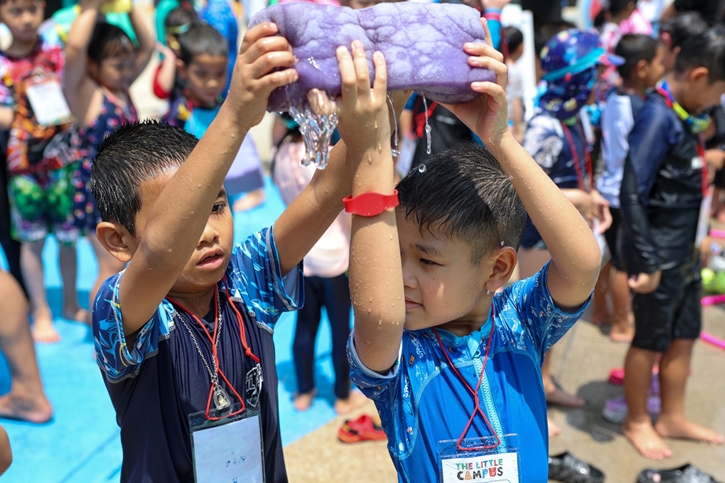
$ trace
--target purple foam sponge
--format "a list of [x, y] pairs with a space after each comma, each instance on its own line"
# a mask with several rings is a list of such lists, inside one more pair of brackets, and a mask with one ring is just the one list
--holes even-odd
[[268, 20], [277, 24], [280, 34], [288, 40], [298, 61], [295, 66], [299, 76], [298, 82], [273, 91], [268, 104], [268, 111], [283, 111], [288, 109], [290, 104], [304, 102], [308, 91], [314, 87], [334, 96], [340, 95], [340, 78], [335, 50], [342, 45], [349, 47], [354, 39], [362, 41], [366, 51], [372, 79], [373, 73], [372, 53], [377, 49], [384, 54], [388, 67], [388, 90], [412, 89], [431, 100], [447, 103], [467, 102], [478, 95], [470, 89], [470, 83], [478, 81], [493, 81], [496, 77], [490, 70], [470, 67], [462, 45], [467, 42], [484, 42], [484, 33], [478, 12], [469, 6], [452, 4], [382, 3], [370, 8], [355, 10], [345, 7], [323, 6], [305, 2], [279, 4], [263, 10], [252, 19], [250, 27]]

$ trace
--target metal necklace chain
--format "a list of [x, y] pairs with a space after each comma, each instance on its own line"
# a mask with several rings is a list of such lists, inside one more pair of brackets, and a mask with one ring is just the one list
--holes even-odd
[[[179, 318], [190, 335], [193, 342], [210, 377], [212, 385], [216, 388], [218, 385], [218, 367], [216, 358], [212, 353], [212, 361], [214, 368], [213, 373], [200, 347], [196, 337], [183, 316], [179, 313]], [[215, 288], [216, 296], [216, 306], [218, 309], [218, 327], [215, 336], [215, 340], [214, 342], [217, 349], [218, 349], [223, 320], [220, 302], [219, 290]]]

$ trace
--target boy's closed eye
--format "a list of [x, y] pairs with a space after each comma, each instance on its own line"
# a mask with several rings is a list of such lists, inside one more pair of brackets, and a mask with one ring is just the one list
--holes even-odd
[[441, 266], [441, 264], [435, 262], [429, 259], [424, 258], [420, 258], [420, 262], [422, 265], [431, 267], [434, 266]]

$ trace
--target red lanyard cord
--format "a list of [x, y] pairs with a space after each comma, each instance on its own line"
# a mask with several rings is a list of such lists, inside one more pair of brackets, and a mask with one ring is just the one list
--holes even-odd
[[[219, 376], [228, 386], [239, 401], [241, 405], [240, 409], [232, 413], [224, 415], [223, 418], [243, 413], [246, 408], [246, 404], [244, 400], [228, 379], [222, 370], [215, 341], [219, 330], [218, 325], [220, 309], [218, 302], [218, 287], [215, 287], [215, 314], [214, 331], [211, 335], [201, 320], [182, 305], [170, 297], [166, 297], [174, 306], [191, 316], [202, 329], [207, 338], [210, 342], [212, 350], [212, 356], [216, 363], [217, 372]], [[246, 338], [246, 332], [242, 318], [240, 313], [231, 299], [227, 291], [227, 299], [235, 313], [238, 323], [242, 345], [245, 350], [245, 354], [257, 363], [261, 360], [254, 355], [248, 345]], [[209, 415], [214, 388], [213, 382], [210, 388], [205, 411], [206, 419], [213, 421], [221, 419], [223, 417], [212, 417]], [[227, 280], [225, 276], [223, 283]]]
[[[697, 134], [698, 140], [697, 151], [702, 163], [702, 191], [703, 197], [707, 196], [709, 185], [709, 176], [705, 153], [705, 144], [704, 139], [701, 133]], [[659, 85], [656, 89], [659, 94], [663, 97], [666, 104], [670, 109], [674, 110], [674, 101], [669, 92]]]
[[[436, 102], [432, 101], [428, 107], [427, 111], [420, 113], [415, 116], [415, 134], [418, 139], [422, 139], [425, 133], [424, 129], [428, 119], [432, 117], [434, 111], [439, 104]], [[423, 97], [419, 95], [420, 102], [423, 102]]]
[[[493, 337], [495, 324], [494, 319], [494, 310], [492, 304], [491, 311], [491, 328], [486, 347], [484, 359], [481, 370], [475, 390], [473, 389], [463, 377], [453, 363], [446, 349], [438, 332], [435, 328], [433, 330], [443, 353], [450, 367], [462, 382], [469, 392], [473, 395], [474, 403], [474, 409], [456, 445], [459, 451], [476, 451], [492, 449], [498, 447], [501, 443], [500, 439], [486, 415], [480, 406], [480, 400], [479, 391], [481, 386], [490, 352], [491, 342]], [[480, 414], [489, 429], [496, 439], [496, 443], [492, 445], [485, 445], [473, 447], [463, 447], [462, 443], [472, 424], [477, 414]]]
[[[580, 189], [588, 193], [594, 190], [594, 186], [593, 173], [591, 156], [588, 148], [585, 144], [585, 150], [586, 168], [587, 172], [583, 174], [581, 168], [579, 158], [576, 151], [576, 146], [574, 142], [570, 131], [567, 125], [562, 122], [562, 127], [571, 151], [573, 161]], [[589, 190], [586, 189], [585, 182], [585, 175], [589, 175]]]

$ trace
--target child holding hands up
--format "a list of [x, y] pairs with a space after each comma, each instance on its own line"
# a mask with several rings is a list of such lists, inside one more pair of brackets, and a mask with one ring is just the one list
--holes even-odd
[[342, 198], [349, 193], [349, 170], [343, 169], [346, 148], [341, 143], [331, 150], [328, 168], [318, 173], [274, 225], [233, 246], [233, 219], [222, 183], [248, 130], [262, 120], [271, 91], [297, 80], [291, 48], [272, 23], [259, 24], [247, 32], [237, 59], [228, 97], [200, 141], [180, 129], [151, 122], [122, 127], [104, 141], [92, 168], [91, 185], [102, 219], [96, 231], [101, 244], [115, 259], [128, 264], [127, 269], [104, 282], [93, 310], [93, 327], [97, 357], [120, 425], [124, 457], [121, 482], [172, 481], [264, 481], [275, 483], [287, 481], [279, 429], [277, 388], [272, 327], [282, 312], [299, 308], [303, 304], [301, 260], [342, 210]]
[[[376, 70], [374, 88], [370, 88], [365, 54], [361, 44], [353, 44], [352, 57], [344, 47], [338, 51], [343, 97], [339, 128], [347, 147], [353, 182], [352, 200], [347, 200], [346, 209], [353, 213], [350, 265], [350, 283], [356, 323], [348, 345], [353, 380], [376, 404], [389, 442], [388, 448], [402, 482], [441, 481], [476, 478], [491, 471], [512, 481], [547, 481], [547, 449], [546, 404], [539, 371], [545, 353], [576, 321], [587, 306], [599, 271], [601, 256], [596, 240], [584, 219], [507, 129], [506, 68], [501, 54], [493, 49], [485, 23], [487, 43], [466, 44], [470, 65], [494, 70], [497, 82], [474, 83], [471, 88], [482, 95], [470, 102], [447, 107], [484, 141], [489, 151], [469, 144], [444, 152], [428, 161], [425, 170], [414, 170], [395, 187], [387, 114], [385, 61], [378, 52], [373, 57]], [[517, 260], [517, 250], [526, 219], [525, 207], [549, 248], [553, 259], [531, 279], [522, 280], [496, 294], [509, 280]], [[496, 461], [493, 470], [484, 461]]]

